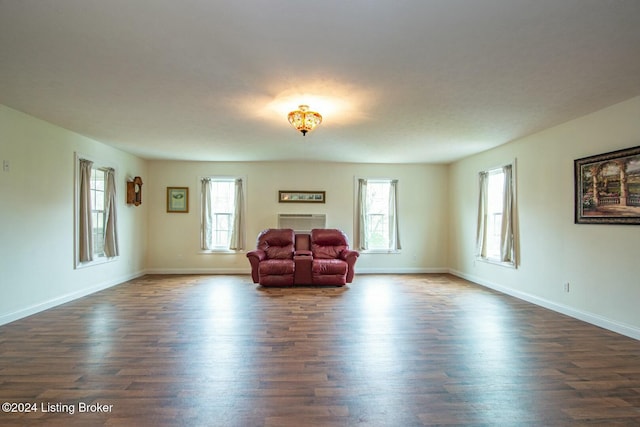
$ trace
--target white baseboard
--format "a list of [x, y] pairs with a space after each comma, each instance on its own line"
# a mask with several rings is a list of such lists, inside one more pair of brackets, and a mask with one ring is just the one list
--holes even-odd
[[[226, 274], [235, 275], [240, 274], [251, 275], [251, 268], [152, 268], [145, 271], [148, 274], [214, 274], [222, 275]], [[437, 273], [441, 274], [448, 273], [450, 269], [444, 268], [356, 268], [356, 276], [359, 274], [412, 274]]]
[[356, 278], [358, 274], [428, 274], [442, 274], [450, 272], [447, 268], [358, 268], [356, 267], [355, 272]]
[[596, 314], [580, 310], [526, 293], [515, 290], [453, 269], [449, 269], [449, 273], [456, 276], [497, 291], [531, 303], [594, 325], [635, 339], [640, 340], [640, 329]]
[[145, 271], [146, 274], [159, 274], [188, 275], [186, 274], [207, 275], [209, 274], [214, 275], [236, 275], [240, 274], [245, 275], [251, 275], [251, 268], [152, 268]]
[[25, 317], [30, 316], [48, 309], [83, 297], [108, 288], [112, 287], [141, 276], [145, 274], [143, 271], [110, 280], [67, 294], [59, 296], [7, 314], [0, 315], [0, 326], [7, 324]]

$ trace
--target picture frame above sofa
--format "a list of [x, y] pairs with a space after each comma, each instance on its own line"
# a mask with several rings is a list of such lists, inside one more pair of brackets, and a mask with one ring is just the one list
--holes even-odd
[[278, 201], [281, 203], [326, 203], [326, 191], [292, 191], [280, 190], [278, 196]]

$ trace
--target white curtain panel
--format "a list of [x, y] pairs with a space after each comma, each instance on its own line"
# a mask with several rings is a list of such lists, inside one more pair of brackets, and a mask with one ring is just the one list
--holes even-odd
[[500, 244], [500, 256], [502, 262], [515, 263], [513, 215], [513, 180], [512, 165], [507, 165], [503, 167], [504, 179], [503, 202], [502, 222]]
[[106, 170], [106, 192], [105, 196], [106, 200], [105, 213], [106, 217], [105, 220], [104, 243], [104, 252], [107, 257], [115, 257], [119, 255], [118, 240], [117, 232], [116, 195], [115, 173], [114, 169], [110, 168]]
[[357, 209], [356, 238], [357, 236], [356, 247], [360, 250], [367, 250], [369, 245], [366, 232], [367, 228], [367, 211], [366, 213], [367, 205], [367, 179], [358, 178], [357, 201]]
[[203, 178], [201, 182], [202, 183], [201, 190], [202, 207], [201, 230], [201, 248], [204, 250], [211, 250], [213, 245], [212, 238], [213, 219], [212, 204], [212, 199], [213, 183], [211, 178]]
[[398, 180], [392, 180], [390, 184], [389, 205], [389, 239], [390, 249], [396, 251], [401, 249], [401, 246], [399, 234], [399, 226], [398, 211], [397, 194]]
[[487, 227], [488, 205], [488, 172], [480, 172], [479, 177], [479, 193], [478, 212], [477, 225], [476, 248], [476, 256], [479, 257], [486, 258], [487, 252], [487, 246], [486, 235]]
[[78, 249], [79, 247], [78, 260], [81, 262], [89, 262], [93, 260], [92, 220], [91, 215], [92, 210], [91, 203], [91, 174], [93, 162], [85, 159], [79, 159], [79, 211]]
[[229, 249], [234, 250], [243, 250], [244, 248], [245, 237], [244, 214], [244, 198], [243, 179], [235, 179], [235, 200], [233, 226], [232, 232], [230, 240], [230, 245]]

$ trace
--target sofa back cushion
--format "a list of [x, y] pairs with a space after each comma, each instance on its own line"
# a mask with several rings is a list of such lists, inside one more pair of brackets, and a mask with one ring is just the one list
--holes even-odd
[[336, 229], [313, 229], [310, 236], [312, 253], [314, 258], [323, 259], [333, 259], [338, 258], [343, 251], [349, 248], [347, 236], [340, 230]]
[[295, 235], [293, 229], [267, 229], [260, 233], [257, 240], [257, 249], [263, 250], [265, 252], [268, 259], [292, 259], [294, 252], [294, 245]]

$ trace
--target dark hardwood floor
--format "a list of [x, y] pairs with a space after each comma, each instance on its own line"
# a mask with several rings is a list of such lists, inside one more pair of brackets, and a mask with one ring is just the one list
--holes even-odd
[[419, 426], [424, 425], [519, 426], [640, 425], [640, 342], [532, 305], [448, 275], [360, 275], [346, 288], [259, 288], [246, 276], [147, 276], [0, 327], [0, 403], [6, 402], [0, 415], [0, 425], [95, 426]]

